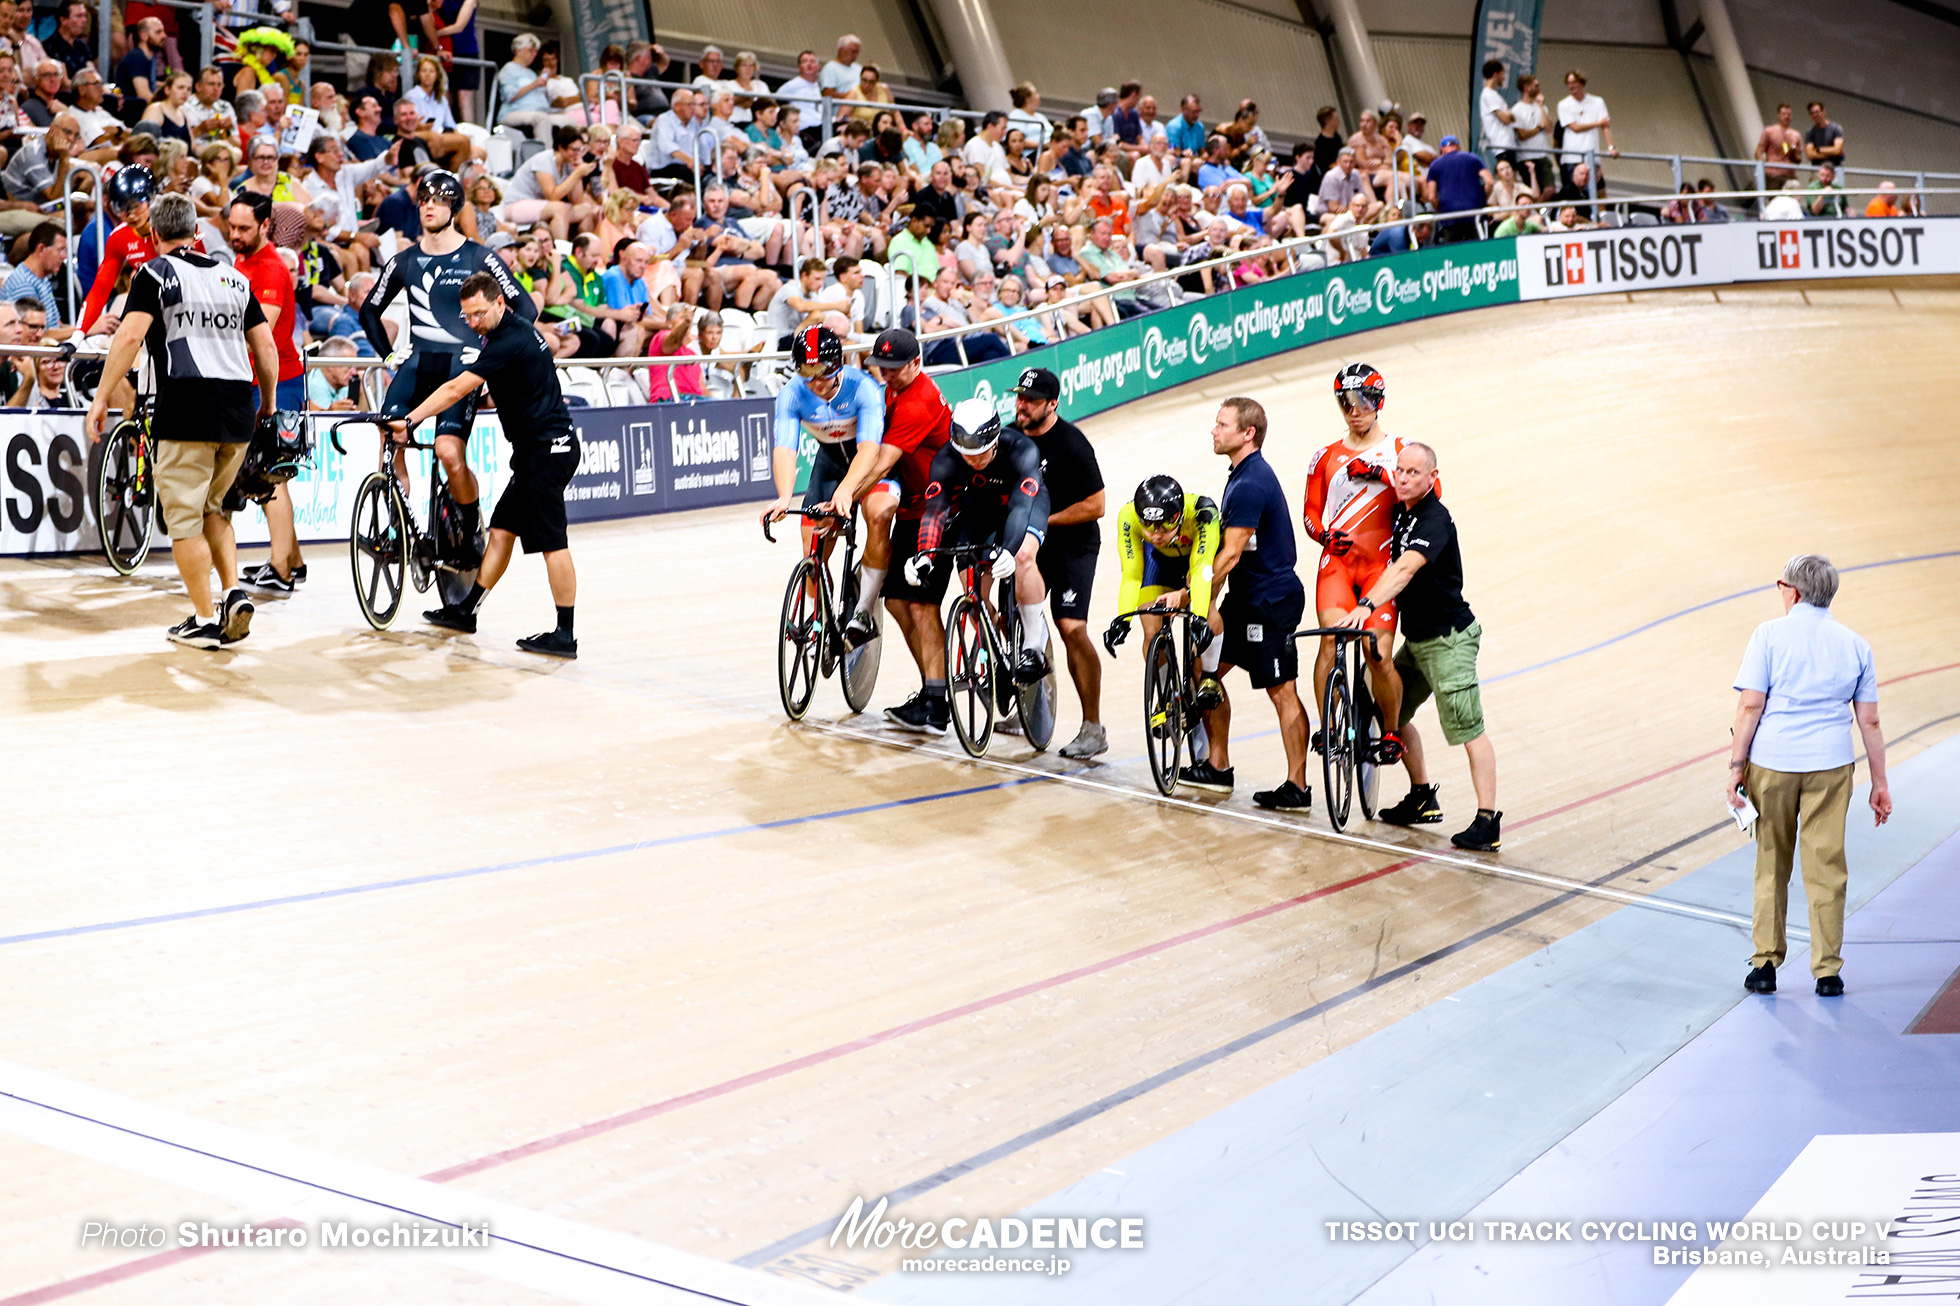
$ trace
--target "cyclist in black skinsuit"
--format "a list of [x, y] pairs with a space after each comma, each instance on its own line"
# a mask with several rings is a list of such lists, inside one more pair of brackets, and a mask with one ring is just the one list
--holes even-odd
[[953, 408], [949, 438], [931, 462], [918, 537], [918, 552], [904, 564], [907, 583], [921, 589], [940, 560], [933, 555], [950, 529], [953, 544], [995, 544], [1001, 549], [992, 569], [995, 579], [1015, 578], [1015, 601], [1022, 620], [1023, 646], [1016, 660], [1013, 677], [1022, 684], [1034, 684], [1047, 676], [1047, 633], [1043, 608], [1047, 589], [1035, 560], [1047, 528], [1049, 496], [1041, 474], [1041, 453], [1033, 440], [1015, 428], [1002, 428], [990, 399], [969, 398]]
[[[462, 317], [458, 291], [465, 280], [481, 270], [497, 278], [513, 310], [528, 322], [536, 319], [536, 303], [523, 292], [501, 260], [485, 246], [466, 238], [453, 222], [464, 201], [461, 181], [450, 172], [432, 169], [417, 181], [417, 197], [423, 232], [417, 242], [392, 258], [359, 311], [360, 322], [375, 351], [398, 365], [382, 409], [388, 417], [401, 417], [460, 372], [459, 355], [480, 348], [481, 340]], [[463, 537], [474, 540], [478, 531], [478, 487], [464, 456], [476, 407], [473, 396], [446, 409], [437, 417], [435, 451], [444, 469], [450, 494], [462, 516]], [[407, 341], [390, 343], [381, 316], [395, 295], [405, 290], [410, 298], [410, 320]]]

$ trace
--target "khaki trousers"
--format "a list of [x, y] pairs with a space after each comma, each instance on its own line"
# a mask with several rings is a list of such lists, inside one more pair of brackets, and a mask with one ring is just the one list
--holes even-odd
[[1801, 842], [1803, 881], [1808, 902], [1813, 974], [1819, 978], [1840, 973], [1847, 880], [1844, 840], [1854, 769], [1852, 765], [1817, 772], [1779, 772], [1751, 763], [1746, 768], [1744, 789], [1760, 814], [1756, 827], [1757, 854], [1754, 893], [1752, 966], [1782, 965], [1786, 954], [1785, 925], [1793, 857]]

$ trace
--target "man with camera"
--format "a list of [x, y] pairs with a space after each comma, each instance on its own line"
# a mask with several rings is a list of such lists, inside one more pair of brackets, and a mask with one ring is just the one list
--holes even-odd
[[[258, 385], [257, 420], [273, 417], [279, 363], [273, 332], [243, 273], [189, 248], [197, 233], [196, 211], [188, 196], [171, 192], [153, 202], [150, 218], [158, 255], [134, 272], [122, 321], [110, 344], [103, 375], [122, 376], [132, 367], [139, 346], [148, 346], [157, 379], [152, 417], [157, 498], [177, 566], [195, 612], [165, 632], [172, 641], [194, 648], [214, 649], [241, 641], [249, 632], [254, 606], [238, 582], [235, 536], [222, 503], [239, 470], [254, 429], [253, 386]], [[100, 439], [106, 424], [109, 387], [101, 388], [85, 420], [89, 441]], [[215, 565], [225, 591], [215, 605], [208, 576]]]

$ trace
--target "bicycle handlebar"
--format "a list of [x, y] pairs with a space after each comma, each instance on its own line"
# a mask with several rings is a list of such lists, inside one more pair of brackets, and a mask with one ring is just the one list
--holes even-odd
[[332, 424], [329, 434], [330, 440], [337, 452], [345, 456], [346, 452], [339, 438], [340, 428], [351, 425], [373, 425], [384, 428], [384, 442], [395, 444], [405, 448], [430, 449], [434, 447], [432, 443], [422, 443], [409, 438], [395, 439], [387, 427], [387, 423], [401, 419], [388, 417], [379, 413], [366, 413], [346, 416]]
[[[800, 517], [812, 520], [830, 520], [841, 522], [849, 520], [845, 514], [817, 509], [803, 508], [785, 509], [784, 515]], [[775, 542], [771, 528], [771, 522], [765, 517], [761, 524], [765, 539], [771, 543]]]
[[1115, 619], [1127, 619], [1142, 616], [1151, 616], [1164, 617], [1181, 616], [1202, 621], [1208, 620], [1205, 615], [1197, 613], [1189, 607], [1171, 608], [1159, 606], [1150, 606], [1123, 613], [1119, 613]]

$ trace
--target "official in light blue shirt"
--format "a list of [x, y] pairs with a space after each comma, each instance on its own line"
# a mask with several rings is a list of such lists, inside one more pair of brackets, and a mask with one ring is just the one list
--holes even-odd
[[1793, 598], [1786, 616], [1759, 625], [1750, 638], [1733, 688], [1761, 693], [1767, 698], [1747, 758], [1758, 766], [1785, 772], [1822, 771], [1854, 763], [1852, 702], [1877, 702], [1877, 683], [1872, 648], [1865, 639], [1836, 621], [1826, 607]]
[[1848, 876], [1844, 837], [1856, 763], [1850, 728], [1855, 724], [1866, 750], [1871, 778], [1869, 801], [1875, 824], [1884, 824], [1892, 810], [1877, 703], [1877, 677], [1870, 643], [1832, 618], [1829, 611], [1840, 577], [1827, 559], [1806, 553], [1789, 559], [1777, 584], [1786, 615], [1755, 628], [1734, 683], [1739, 692], [1725, 797], [1732, 808], [1742, 809], [1745, 795], [1757, 810], [1751, 969], [1744, 986], [1751, 993], [1776, 993], [1776, 969], [1785, 961], [1789, 881], [1799, 846], [1811, 935], [1811, 965], [1818, 997], [1842, 996], [1843, 926]]

